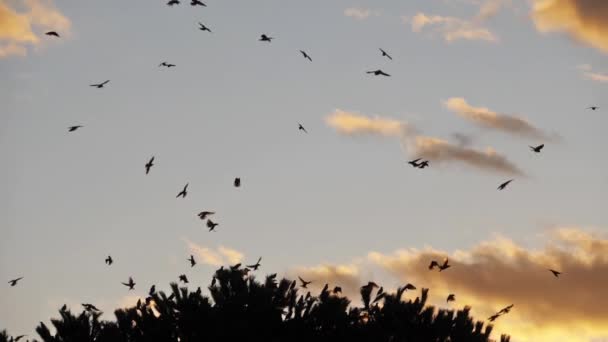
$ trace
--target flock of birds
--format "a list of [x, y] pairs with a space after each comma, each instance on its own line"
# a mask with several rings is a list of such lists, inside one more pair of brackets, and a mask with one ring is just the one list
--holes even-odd
[[[216, 213], [212, 211], [201, 211], [197, 216], [206, 223], [209, 232], [214, 231], [219, 224], [209, 218]], [[370, 291], [375, 288], [379, 288], [373, 302], [377, 302], [385, 296], [384, 289], [373, 282], [369, 282], [361, 288]], [[447, 257], [442, 264], [433, 259], [428, 267], [432, 272], [436, 267], [440, 273], [451, 267]], [[423, 169], [429, 167], [431, 161], [418, 158], [407, 162], [414, 168]], [[501, 316], [510, 312], [514, 304], [503, 308], [487, 319], [492, 322]], [[255, 264], [247, 265], [242, 269], [246, 274], [250, 271], [257, 271], [261, 265], [261, 256]], [[368, 75], [390, 77], [391, 75], [380, 69], [365, 71]], [[155, 158], [153, 155], [144, 166], [146, 175], [148, 175], [154, 165]], [[187, 182], [175, 198], [183, 198], [187, 197], [189, 184]], [[120, 283], [130, 290], [134, 290], [136, 284], [131, 276], [128, 281]], [[100, 311], [95, 305], [88, 303], [81, 304], [86, 311]], [[111, 80], [106, 80], [100, 83], [90, 84], [90, 86], [99, 89], [104, 88]], [[262, 33], [258, 41], [271, 43], [274, 38]], [[298, 277], [301, 288], [306, 289], [312, 282]], [[529, 146], [532, 152], [541, 153], [545, 145], [541, 144], [537, 146]], [[497, 190], [502, 191], [515, 179], [509, 179], [498, 186]], [[8, 281], [11, 287], [16, 286], [24, 277], [19, 277]], [[191, 0], [190, 5], [208, 7], [205, 3], [198, 0]], [[68, 126], [68, 132], [74, 132], [84, 127], [83, 125]], [[392, 56], [380, 47], [381, 56], [393, 61]], [[298, 50], [304, 58], [312, 62], [311, 56], [305, 50]], [[60, 34], [55, 31], [47, 31], [46, 36], [61, 38]], [[174, 68], [175, 64], [164, 61], [158, 67]], [[156, 291], [156, 286], [152, 285], [149, 291], [150, 297], [145, 298], [147, 303]], [[199, 22], [199, 30], [212, 33], [210, 28]], [[115, 262], [110, 254], [104, 261], [109, 267]], [[186, 260], [190, 263], [190, 267], [194, 267], [197, 263], [193, 255]], [[185, 284], [189, 283], [186, 274], [182, 274], [177, 278]], [[241, 178], [234, 178], [233, 186], [237, 188], [241, 187]], [[447, 303], [457, 300], [455, 294], [451, 293], [446, 298]], [[166, 5], [173, 6], [181, 4], [180, 0], [170, 0]], [[557, 279], [562, 272], [552, 269], [548, 269]], [[298, 123], [298, 130], [304, 133], [309, 133], [302, 124]], [[332, 291], [335, 294], [343, 292], [340, 286], [335, 286]], [[415, 286], [407, 283], [405, 290], [416, 290]], [[238, 270], [242, 266], [240, 263], [229, 267], [233, 270]], [[21, 335], [12, 339], [16, 342], [28, 335]], [[586, 108], [594, 111], [598, 110], [599, 106], [593, 106]], [[295, 279], [290, 287], [295, 288], [297, 284]], [[323, 292], [328, 291], [328, 284], [324, 285]], [[212, 286], [216, 284], [215, 276], [212, 280]], [[270, 278], [276, 277], [276, 274], [270, 274]], [[65, 304], [61, 310], [66, 310]], [[139, 300], [137, 305], [142, 304]]]

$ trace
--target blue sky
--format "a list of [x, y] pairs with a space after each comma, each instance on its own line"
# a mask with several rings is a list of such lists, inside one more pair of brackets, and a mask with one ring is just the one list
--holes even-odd
[[[479, 24], [499, 38], [495, 42], [473, 39], [446, 41], [434, 23], [415, 33], [411, 20], [420, 13], [473, 21], [481, 6], [473, 2], [429, 0], [419, 1], [207, 1], [207, 8], [191, 8], [187, 3], [171, 8], [160, 1], [28, 2], [0, 1], [0, 5], [25, 14], [33, 4], [45, 4], [47, 13], [59, 13], [69, 21], [58, 41], [40, 34], [52, 28], [32, 21], [31, 29], [41, 42], [21, 43], [27, 51], [0, 58], [0, 156], [4, 162], [0, 172], [0, 227], [0, 279], [26, 278], [18, 286], [0, 291], [0, 320], [12, 333], [31, 333], [35, 323], [49, 318], [62, 303], [98, 302], [108, 313], [129, 294], [120, 283], [132, 275], [138, 284], [135, 295], [143, 295], [152, 283], [163, 288], [183, 272], [200, 284], [208, 284], [214, 265], [199, 265], [191, 271], [185, 259], [191, 254], [187, 241], [215, 250], [221, 245], [239, 252], [251, 263], [263, 256], [263, 271], [284, 273], [319, 264], [349, 264], [373, 251], [389, 254], [398, 249], [431, 247], [444, 251], [466, 250], [500, 234], [527, 248], [541, 248], [545, 232], [557, 227], [590, 227], [603, 233], [608, 224], [605, 211], [608, 189], [604, 101], [607, 84], [584, 75], [608, 70], [604, 50], [586, 39], [572, 40], [567, 34], [540, 32], [531, 3], [513, 1]], [[325, 119], [337, 109], [368, 117], [389, 118], [414, 125], [425, 135], [451, 140], [454, 133], [470, 135], [474, 149], [492, 148], [527, 172], [502, 193], [495, 188], [511, 176], [450, 162], [433, 164], [425, 170], [415, 170], [404, 162], [417, 156], [404, 152], [398, 138], [364, 134], [345, 135], [328, 126]], [[526, 119], [540, 129], [561, 135], [560, 141], [539, 141], [480, 127], [448, 110], [442, 102], [460, 96], [473, 106]], [[209, 234], [195, 214], [204, 209], [217, 211], [218, 232]], [[389, 78], [371, 77], [364, 72], [379, 68], [393, 75]], [[144, 173], [144, 164], [153, 155], [157, 161], [148, 177]], [[187, 199], [174, 198], [186, 182], [191, 183]], [[546, 143], [544, 152], [535, 156], [527, 146]], [[277, 38], [269, 44], [257, 41], [262, 32]], [[108, 79], [112, 81], [102, 90], [87, 86]], [[213, 33], [197, 31], [199, 20], [211, 28]], [[233, 177], [242, 177], [242, 189], [232, 188]], [[382, 271], [359, 271], [368, 276], [386, 277]], [[110, 268], [102, 262], [109, 253], [116, 259]], [[20, 40], [3, 32], [0, 43]], [[380, 46], [393, 56], [393, 62], [379, 55]], [[79, 124], [85, 127], [68, 135], [66, 127]], [[304, 60], [297, 50], [307, 50], [314, 62]], [[173, 69], [158, 68], [161, 61], [177, 64]], [[300, 122], [309, 130], [307, 135], [296, 130]], [[355, 9], [360, 17], [346, 16], [347, 9]], [[585, 110], [589, 105], [600, 105], [600, 111]]]

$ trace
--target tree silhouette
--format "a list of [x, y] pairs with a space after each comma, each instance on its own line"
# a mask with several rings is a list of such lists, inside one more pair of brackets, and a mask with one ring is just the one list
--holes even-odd
[[[124, 342], [169, 341], [191, 342], [198, 341], [234, 341], [246, 339], [266, 341], [355, 341], [418, 342], [422, 341], [445, 342], [489, 342], [493, 325], [486, 325], [470, 316], [470, 306], [457, 310], [437, 310], [432, 306], [427, 305], [428, 289], [422, 289], [420, 296], [413, 300], [402, 300], [406, 288], [400, 288], [394, 293], [383, 293], [369, 285], [361, 287], [362, 307], [352, 305], [348, 298], [329, 292], [327, 284], [318, 295], [299, 293], [295, 282], [287, 279], [276, 280], [276, 275], [267, 275], [263, 282], [258, 280], [245, 269], [221, 268], [215, 272], [213, 283], [208, 288], [211, 297], [204, 296], [200, 287], [194, 292], [175, 283], [170, 284], [170, 294], [156, 292], [133, 307], [115, 310], [116, 321], [101, 321], [102, 312], [86, 311], [76, 314], [64, 307], [59, 311], [60, 317], [51, 319], [54, 333], [43, 322], [35, 329], [43, 342]], [[5, 331], [0, 331], [0, 342], [9, 342], [13, 340]], [[509, 336], [503, 335], [499, 341], [509, 342]], [[375, 290], [377, 295], [372, 301], [372, 294]]]

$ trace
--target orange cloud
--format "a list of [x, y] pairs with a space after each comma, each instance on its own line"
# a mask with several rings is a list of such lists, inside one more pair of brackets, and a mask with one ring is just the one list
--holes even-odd
[[198, 263], [205, 264], [217, 267], [225, 265], [232, 265], [241, 262], [244, 256], [244, 254], [236, 250], [224, 246], [220, 246], [216, 249], [201, 246], [193, 242], [186, 240], [190, 253], [192, 253]]
[[359, 268], [356, 264], [344, 265], [339, 265], [323, 264], [318, 266], [308, 267], [298, 267], [287, 273], [289, 279], [295, 279], [299, 276], [308, 281], [313, 282], [308, 286], [312, 292], [317, 292], [321, 290], [325, 284], [329, 284], [331, 290], [336, 285], [342, 287], [343, 293], [353, 300], [355, 300], [360, 297], [359, 293], [359, 289], [362, 284]]
[[358, 113], [349, 112], [338, 109], [331, 115], [326, 118], [326, 123], [342, 134], [351, 135], [363, 135], [367, 134], [398, 137], [402, 136], [408, 131], [408, 124], [397, 120], [378, 117], [368, 117]]
[[54, 30], [59, 32], [64, 35], [69, 35], [71, 24], [69, 20], [54, 7], [51, 0], [24, 0], [21, 7], [17, 8], [10, 6], [6, 0], [0, 0], [0, 58], [13, 55], [26, 56], [29, 47], [33, 47], [40, 46], [42, 42], [40, 34], [47, 30]]

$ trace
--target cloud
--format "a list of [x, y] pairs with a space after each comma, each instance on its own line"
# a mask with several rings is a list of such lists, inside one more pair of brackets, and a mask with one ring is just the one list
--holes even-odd
[[342, 265], [322, 264], [317, 266], [307, 267], [297, 267], [288, 272], [288, 278], [297, 279], [298, 276], [307, 281], [312, 281], [310, 287], [312, 291], [320, 291], [325, 284], [329, 284], [331, 290], [336, 285], [341, 287], [344, 294], [352, 300], [355, 300], [360, 297], [359, 292], [360, 287], [363, 283], [358, 265], [355, 263], [347, 265]]
[[592, 65], [584, 64], [583, 65], [579, 65], [577, 68], [582, 72], [584, 78], [590, 80], [598, 82], [604, 83], [608, 82], [608, 74], [599, 72], [594, 72], [591, 66]]
[[39, 35], [45, 30], [55, 30], [59, 32], [63, 35], [69, 35], [71, 24], [69, 20], [60, 12], [55, 8], [51, 0], [25, 0], [19, 3], [23, 5], [19, 8], [11, 7], [6, 0], [0, 0], [0, 58], [13, 55], [23, 56], [27, 55], [28, 47], [37, 47], [41, 45], [42, 41]]
[[358, 113], [344, 111], [337, 108], [334, 113], [326, 117], [326, 123], [342, 134], [351, 135], [378, 135], [390, 137], [400, 137], [407, 133], [409, 128], [408, 124], [397, 120], [384, 118], [378, 116], [371, 118]]
[[479, 11], [476, 17], [476, 20], [483, 21], [491, 18], [497, 15], [501, 8], [507, 6], [511, 4], [511, 0], [487, 0], [480, 5]]
[[456, 113], [460, 116], [480, 126], [528, 138], [550, 140], [551, 138], [541, 130], [535, 127], [526, 120], [522, 118], [510, 115], [498, 113], [490, 110], [484, 107], [472, 107], [464, 98], [454, 97], [444, 101], [444, 106], [450, 110]]
[[195, 256], [195, 260], [199, 263], [205, 264], [217, 267], [224, 265], [230, 265], [238, 263], [244, 258], [244, 254], [236, 250], [224, 246], [220, 246], [215, 250], [211, 248], [204, 247], [188, 240], [185, 240], [191, 253]]
[[[535, 250], [528, 249], [506, 238], [499, 237], [492, 241], [484, 242], [467, 250], [456, 251], [450, 257], [451, 269], [441, 273], [428, 271], [429, 260], [441, 260], [449, 253], [428, 248], [424, 250], [409, 249], [401, 250], [389, 255], [373, 252], [368, 254], [369, 260], [402, 281], [414, 281], [417, 286], [429, 287], [437, 302], [443, 302], [446, 293], [456, 293], [457, 303], [473, 305], [474, 314], [486, 317], [504, 305], [515, 304], [514, 310], [497, 321], [497, 327], [503, 332], [510, 333], [517, 341], [589, 341], [593, 338], [608, 337], [608, 297], [602, 295], [608, 285], [608, 240], [605, 235], [593, 234], [577, 228], [563, 228], [551, 231], [548, 235], [549, 239], [543, 249]], [[564, 272], [559, 279], [555, 279], [547, 268], [557, 269]]]
[[[445, 41], [450, 42], [458, 40], [478, 40], [492, 42], [498, 42], [498, 37], [488, 29], [481, 24], [481, 21], [475, 20], [471, 21], [449, 16], [429, 15], [422, 13], [417, 13], [411, 20], [412, 32], [421, 32], [425, 27], [430, 26], [435, 27], [435, 32], [441, 35]], [[403, 20], [408, 23], [409, 18], [404, 17]]]
[[608, 1], [602, 0], [533, 0], [532, 17], [538, 31], [545, 33], [552, 32], [562, 32], [576, 40], [606, 53], [608, 52], [608, 23], [605, 18], [608, 18]]
[[363, 20], [368, 18], [371, 16], [378, 16], [380, 15], [380, 11], [363, 8], [356, 7], [352, 7], [344, 10], [344, 14], [345, 16], [354, 18], [358, 20]]

